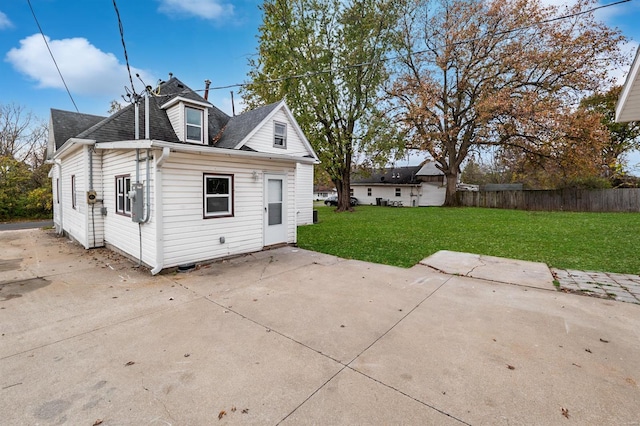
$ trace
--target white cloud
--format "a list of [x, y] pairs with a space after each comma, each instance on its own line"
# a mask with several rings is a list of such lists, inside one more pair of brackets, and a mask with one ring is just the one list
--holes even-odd
[[[46, 37], [50, 48], [69, 88], [72, 93], [84, 95], [108, 95], [118, 99], [124, 92], [124, 86], [130, 86], [126, 66], [118, 61], [114, 54], [104, 52], [94, 46], [86, 38], [74, 38], [55, 40]], [[36, 81], [39, 88], [51, 88], [64, 89], [64, 85], [57, 71], [41, 35], [35, 34], [20, 41], [20, 47], [11, 49], [6, 55], [5, 60], [21, 73]], [[144, 71], [131, 67], [133, 77], [137, 72], [147, 82], [155, 80]], [[134, 80], [139, 91], [142, 84]]]
[[0, 30], [3, 29], [5, 29], [13, 27], [13, 24], [9, 19], [6, 14], [1, 11], [0, 12]]
[[193, 16], [209, 20], [219, 20], [234, 14], [234, 5], [220, 1], [222, 0], [160, 0], [159, 11], [169, 16], [177, 15], [186, 16]]

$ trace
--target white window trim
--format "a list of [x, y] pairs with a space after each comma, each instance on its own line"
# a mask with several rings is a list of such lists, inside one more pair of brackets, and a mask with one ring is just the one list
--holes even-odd
[[[203, 173], [203, 218], [229, 217], [234, 216], [234, 175], [230, 174], [219, 174]], [[229, 182], [228, 189], [229, 187], [229, 194], [207, 194], [207, 178], [227, 179]], [[227, 211], [219, 212], [207, 212], [207, 198], [228, 198], [228, 207]]]
[[[274, 121], [274, 138], [273, 145], [274, 147], [286, 149], [287, 145], [287, 135], [288, 131], [287, 128], [287, 124], [285, 123]], [[276, 141], [277, 140], [279, 135], [278, 135], [276, 130], [278, 126], [283, 126], [284, 128], [284, 135], [282, 135], [282, 144], [277, 144]]]
[[[129, 188], [131, 188], [131, 179], [130, 175], [120, 175], [116, 177], [116, 183], [115, 194], [116, 192], [115, 208], [116, 214], [131, 216], [131, 201], [128, 196], [126, 188], [126, 181], [129, 181]], [[123, 205], [120, 209], [119, 202], [119, 198], [122, 194], [123, 200]], [[122, 182], [122, 186], [120, 186], [120, 182]], [[122, 191], [119, 189], [122, 188]]]
[[[188, 142], [203, 143], [205, 133], [204, 130], [204, 110], [189, 105], [185, 105], [184, 108], [184, 132], [185, 141]], [[201, 122], [199, 126], [194, 124], [188, 123], [187, 118], [187, 110], [189, 109], [196, 111], [200, 113], [200, 122]], [[200, 139], [188, 139], [188, 126], [195, 127], [200, 127]]]

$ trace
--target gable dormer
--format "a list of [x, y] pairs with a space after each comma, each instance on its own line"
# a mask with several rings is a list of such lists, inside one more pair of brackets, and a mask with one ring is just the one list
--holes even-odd
[[161, 106], [166, 112], [170, 122], [179, 140], [183, 142], [201, 144], [207, 145], [209, 140], [208, 129], [208, 113], [209, 109], [212, 105], [209, 103], [177, 96], [172, 99]]

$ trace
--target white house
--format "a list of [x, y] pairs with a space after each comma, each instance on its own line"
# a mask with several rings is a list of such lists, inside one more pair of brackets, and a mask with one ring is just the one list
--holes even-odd
[[390, 204], [415, 207], [420, 206], [440, 206], [444, 203], [445, 197], [446, 182], [443, 172], [436, 167], [434, 162], [428, 161], [419, 166], [387, 168], [369, 175], [357, 175], [352, 177], [351, 188], [351, 195], [357, 198], [359, 204], [377, 205], [379, 198], [382, 203], [386, 202]]
[[637, 51], [616, 106], [616, 122], [623, 122], [640, 121], [640, 47]]
[[313, 222], [313, 166], [319, 160], [283, 100], [230, 118], [174, 77], [159, 86], [137, 106], [133, 104], [107, 118], [56, 110], [51, 111], [48, 158], [54, 165], [50, 173], [54, 194], [54, 221], [56, 230], [76, 240], [86, 248], [107, 246], [138, 260], [155, 274], [166, 268], [260, 250], [269, 246], [296, 242], [296, 226]]

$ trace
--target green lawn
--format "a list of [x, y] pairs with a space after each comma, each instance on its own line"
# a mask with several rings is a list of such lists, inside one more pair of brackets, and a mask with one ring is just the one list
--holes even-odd
[[349, 258], [404, 267], [410, 267], [439, 250], [448, 250], [543, 262], [552, 267], [571, 269], [640, 274], [640, 213], [602, 213], [534, 212], [510, 210], [471, 208], [396, 208], [369, 206], [358, 206], [353, 213], [335, 213], [333, 208], [318, 206], [319, 224], [298, 227], [298, 244], [302, 248]]

